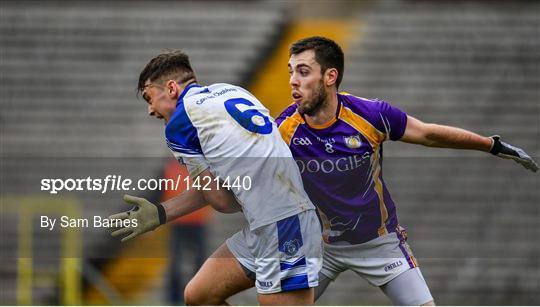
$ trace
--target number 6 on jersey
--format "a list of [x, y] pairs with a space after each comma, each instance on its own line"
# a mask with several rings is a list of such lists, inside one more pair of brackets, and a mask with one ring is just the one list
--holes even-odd
[[225, 101], [224, 105], [227, 111], [242, 127], [251, 132], [262, 134], [270, 134], [272, 131], [272, 124], [268, 117], [258, 111], [254, 109], [248, 109], [241, 111], [238, 107], [238, 105], [251, 106], [255, 106], [252, 102], [246, 99], [242, 98], [236, 98]]

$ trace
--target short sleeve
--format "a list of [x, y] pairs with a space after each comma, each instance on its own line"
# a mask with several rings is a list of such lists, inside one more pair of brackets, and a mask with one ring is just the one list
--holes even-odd
[[188, 171], [189, 175], [192, 179], [196, 177], [201, 174], [201, 173], [207, 169], [209, 169], [209, 165], [205, 158], [184, 158], [183, 161]]
[[384, 101], [380, 100], [375, 100], [374, 102], [375, 104], [374, 113], [372, 113], [374, 123], [377, 129], [385, 133], [388, 139], [395, 141], [400, 139], [404, 134], [407, 122], [407, 114], [396, 107]]

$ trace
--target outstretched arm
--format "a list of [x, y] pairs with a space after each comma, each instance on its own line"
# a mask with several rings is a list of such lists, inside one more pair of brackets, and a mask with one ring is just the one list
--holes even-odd
[[411, 116], [407, 116], [407, 125], [403, 136], [400, 140], [408, 143], [424, 145], [424, 146], [461, 149], [468, 149], [489, 152], [493, 142], [491, 138], [481, 136], [475, 133], [459, 128], [435, 124], [431, 124], [425, 123]]
[[477, 150], [491, 153], [502, 158], [508, 159], [512, 159], [535, 173], [539, 168], [532, 158], [519, 148], [513, 146], [501, 141], [499, 136], [485, 137], [463, 129], [449, 126], [425, 123], [411, 116], [407, 116], [407, 125], [403, 137], [399, 140], [409, 143], [422, 145], [432, 147], [441, 147], [448, 148]]

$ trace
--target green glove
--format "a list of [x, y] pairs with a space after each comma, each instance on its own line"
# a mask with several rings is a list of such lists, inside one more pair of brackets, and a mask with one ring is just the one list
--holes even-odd
[[506, 143], [500, 140], [500, 136], [495, 135], [490, 137], [493, 141], [493, 144], [491, 148], [490, 153], [499, 157], [506, 159], [512, 159], [517, 163], [530, 170], [534, 172], [538, 171], [538, 166], [534, 160], [524, 151], [521, 149]]
[[121, 242], [125, 242], [142, 234], [155, 229], [166, 222], [166, 215], [164, 207], [160, 204], [154, 204], [145, 199], [125, 194], [123, 200], [128, 203], [135, 205], [131, 210], [115, 214], [108, 217], [109, 220], [122, 219], [120, 220], [129, 219], [136, 220], [138, 223], [129, 223], [130, 226], [124, 227], [113, 227], [109, 229], [113, 237], [124, 236], [121, 240]]

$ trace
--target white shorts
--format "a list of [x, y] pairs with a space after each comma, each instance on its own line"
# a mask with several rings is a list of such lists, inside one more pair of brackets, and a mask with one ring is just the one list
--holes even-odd
[[324, 244], [324, 257], [323, 266], [321, 273], [334, 281], [341, 272], [349, 269], [358, 274], [374, 286], [381, 286], [387, 283], [409, 269], [417, 267], [418, 265], [409, 246], [401, 234], [391, 233], [361, 244], [350, 245], [346, 243], [342, 245], [338, 244]]
[[235, 234], [226, 241], [227, 246], [243, 267], [254, 274], [257, 293], [268, 294], [316, 287], [318, 283], [318, 275], [322, 265], [322, 243], [321, 228], [315, 210], [308, 210], [263, 227], [250, 231], [248, 227]]

